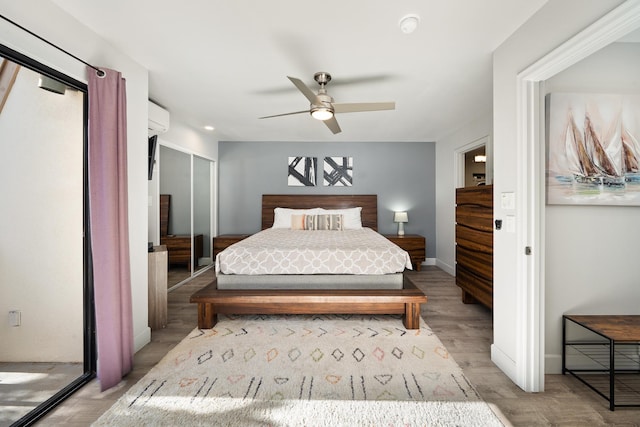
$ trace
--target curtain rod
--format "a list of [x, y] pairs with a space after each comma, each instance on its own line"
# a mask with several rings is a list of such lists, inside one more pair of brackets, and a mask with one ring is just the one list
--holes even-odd
[[95, 70], [99, 77], [104, 77], [106, 73], [102, 70], [85, 61], [69, 52], [56, 45], [33, 32], [17, 23], [6, 17], [0, 14], [1, 18], [17, 27], [35, 37], [53, 47], [58, 50], [82, 63]]

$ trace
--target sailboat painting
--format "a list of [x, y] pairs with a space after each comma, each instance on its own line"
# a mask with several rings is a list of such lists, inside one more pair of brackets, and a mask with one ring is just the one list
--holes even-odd
[[547, 166], [546, 175], [548, 204], [640, 206], [640, 95], [553, 93], [546, 96], [547, 128]]

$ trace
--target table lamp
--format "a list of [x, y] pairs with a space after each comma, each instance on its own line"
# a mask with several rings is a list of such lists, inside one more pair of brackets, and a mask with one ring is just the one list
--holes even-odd
[[400, 236], [402, 236], [405, 234], [404, 229], [404, 223], [408, 222], [408, 213], [405, 211], [401, 211], [397, 212], [394, 212], [394, 222], [398, 222], [398, 233], [396, 233]]

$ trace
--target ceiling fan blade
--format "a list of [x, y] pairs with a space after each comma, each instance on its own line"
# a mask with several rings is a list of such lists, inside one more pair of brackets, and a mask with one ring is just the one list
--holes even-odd
[[376, 103], [333, 103], [332, 105], [335, 113], [361, 112], [366, 111], [395, 110], [395, 102], [378, 102]]
[[[359, 84], [368, 84], [385, 81], [390, 81], [396, 79], [392, 75], [384, 74], [376, 75], [346, 78], [342, 77], [338, 80], [332, 80], [330, 84], [331, 87], [344, 86], [351, 86]], [[278, 87], [267, 88], [254, 91], [254, 93], [261, 95], [267, 95], [286, 94], [297, 89], [286, 84]]]
[[309, 101], [311, 104], [317, 103], [317, 95], [307, 86], [299, 79], [292, 77], [287, 76], [288, 78]]
[[333, 134], [341, 133], [341, 129], [335, 117], [336, 116], [334, 116], [329, 119], [324, 121], [325, 125], [331, 130]]
[[258, 118], [261, 119], [277, 117], [292, 115], [304, 113], [310, 113], [310, 111], [308, 110], [304, 110], [300, 111], [294, 112], [280, 114], [267, 116], [261, 117]]
[[363, 75], [359, 76], [347, 77], [342, 76], [338, 79], [331, 82], [331, 86], [338, 86], [360, 84], [364, 84], [375, 83], [384, 81], [393, 80], [395, 76], [388, 74], [379, 74], [375, 75]]

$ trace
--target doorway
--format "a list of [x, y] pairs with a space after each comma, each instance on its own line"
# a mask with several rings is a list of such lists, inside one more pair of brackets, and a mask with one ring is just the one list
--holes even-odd
[[498, 363], [502, 370], [511, 372], [510, 376], [523, 390], [536, 392], [544, 390], [545, 359], [545, 262], [545, 189], [544, 185], [545, 169], [544, 108], [544, 82], [565, 69], [640, 27], [640, 4], [627, 1], [572, 38], [537, 61], [517, 75], [517, 87], [516, 104], [522, 107], [518, 110], [517, 117], [518, 153], [517, 164], [524, 166], [518, 169], [516, 192], [524, 195], [522, 205], [515, 213], [521, 217], [522, 227], [517, 230], [516, 247], [529, 247], [538, 248], [519, 265], [516, 279], [518, 316], [515, 323], [521, 325], [515, 333], [524, 338], [518, 343], [516, 351], [516, 363], [502, 359]]
[[464, 187], [470, 187], [481, 186], [486, 185], [486, 149], [484, 145], [466, 153], [465, 154], [465, 178]]
[[488, 154], [489, 136], [485, 136], [469, 143], [455, 151], [456, 179], [455, 188], [471, 187], [490, 184], [491, 180], [491, 174], [487, 165], [491, 163]]

